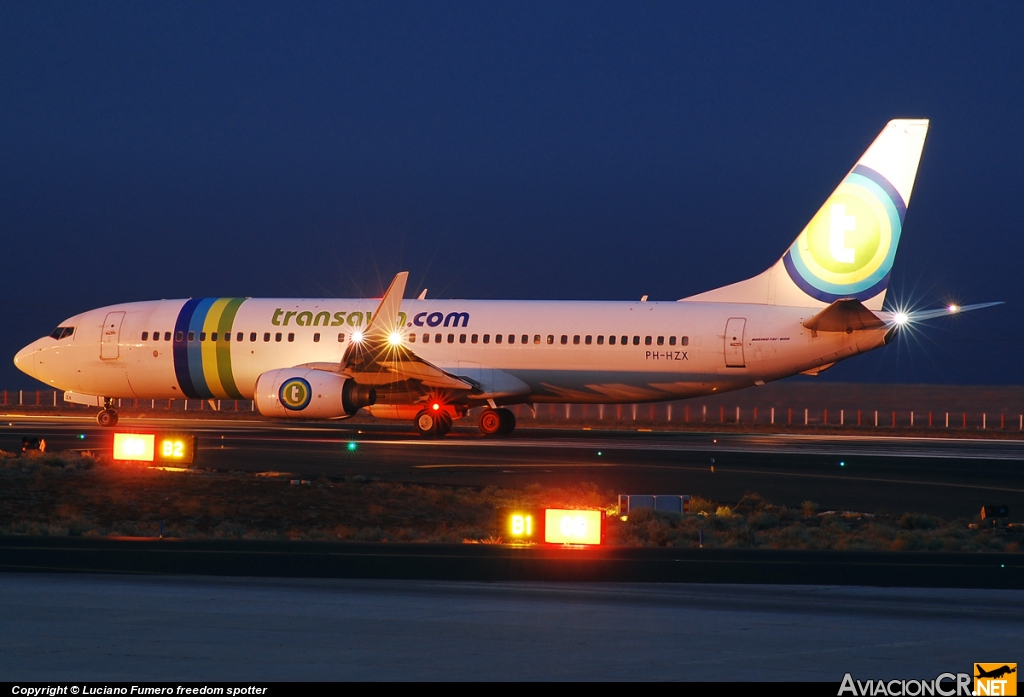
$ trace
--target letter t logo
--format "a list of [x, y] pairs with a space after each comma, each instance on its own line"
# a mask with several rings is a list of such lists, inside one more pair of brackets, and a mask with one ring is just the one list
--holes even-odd
[[846, 246], [845, 239], [845, 232], [856, 230], [856, 217], [846, 215], [846, 208], [844, 204], [833, 204], [831, 208], [830, 229], [830, 252], [835, 260], [844, 263], [853, 263], [855, 259], [855, 250]]

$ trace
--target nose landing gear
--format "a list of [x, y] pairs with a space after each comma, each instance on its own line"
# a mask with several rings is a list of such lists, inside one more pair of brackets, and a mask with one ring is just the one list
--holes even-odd
[[114, 427], [118, 422], [118, 415], [116, 410], [112, 408], [113, 400], [109, 398], [104, 398], [104, 408], [97, 415], [97, 423], [102, 427]]

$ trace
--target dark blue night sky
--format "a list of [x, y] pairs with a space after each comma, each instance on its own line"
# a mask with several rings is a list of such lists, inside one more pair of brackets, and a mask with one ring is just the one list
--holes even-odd
[[397, 270], [411, 271], [410, 293], [429, 286], [431, 297], [673, 300], [753, 275], [772, 265], [890, 117], [929, 117], [932, 123], [888, 296], [921, 305], [1006, 300], [1007, 305], [943, 324], [831, 370], [822, 380], [1024, 384], [1019, 321], [1024, 143], [1024, 3], [625, 3], [477, 3], [3, 3], [0, 8], [0, 233], [4, 253], [0, 388], [38, 387], [11, 364], [14, 352], [76, 312], [120, 301], [209, 295], [342, 296], [379, 294]]

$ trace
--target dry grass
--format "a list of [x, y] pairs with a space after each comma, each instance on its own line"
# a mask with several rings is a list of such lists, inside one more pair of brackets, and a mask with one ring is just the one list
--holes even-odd
[[305, 485], [292, 485], [289, 478], [201, 471], [171, 472], [101, 459], [84, 452], [11, 454], [0, 453], [0, 534], [70, 536], [157, 536], [163, 520], [165, 537], [497, 543], [495, 509], [501, 507], [601, 508], [609, 511], [607, 541], [613, 545], [695, 547], [703, 530], [704, 547], [794, 549], [1020, 551], [1020, 536], [1015, 530], [970, 529], [965, 519], [949, 521], [915, 513], [892, 517], [818, 511], [817, 505], [807, 500], [796, 509], [773, 505], [752, 493], [739, 502], [717, 502], [694, 498], [690, 514], [682, 515], [640, 509], [621, 521], [614, 513], [614, 492], [602, 492], [592, 483], [565, 489], [545, 489], [536, 484], [519, 489], [430, 486], [373, 481], [357, 475], [340, 480], [316, 479]]

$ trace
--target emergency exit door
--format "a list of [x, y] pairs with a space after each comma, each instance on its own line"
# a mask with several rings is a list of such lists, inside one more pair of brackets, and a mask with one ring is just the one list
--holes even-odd
[[745, 318], [729, 318], [727, 322], [725, 333], [725, 359], [726, 367], [733, 367], [740, 368], [745, 367], [744, 351], [743, 346], [744, 340]]
[[122, 311], [108, 313], [105, 318], [101, 337], [100, 358], [106, 360], [113, 360], [119, 358], [119, 336], [123, 319], [126, 313]]

